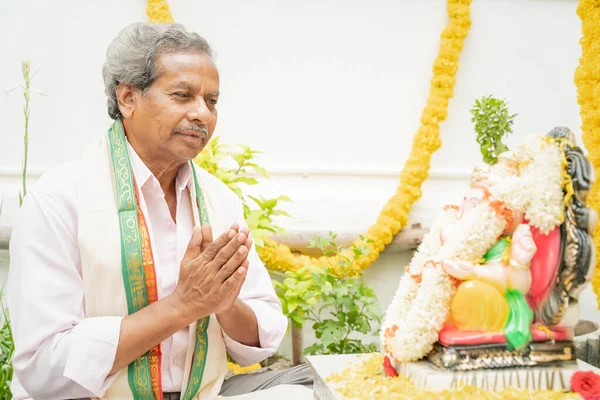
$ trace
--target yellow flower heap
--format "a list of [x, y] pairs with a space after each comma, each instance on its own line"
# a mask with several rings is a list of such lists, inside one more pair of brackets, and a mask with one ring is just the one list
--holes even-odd
[[382, 368], [383, 356], [379, 355], [374, 355], [362, 363], [353, 365], [342, 372], [331, 375], [325, 380], [341, 384], [338, 392], [348, 399], [375, 400], [460, 400], [464, 399], [491, 400], [511, 399], [546, 400], [571, 400], [582, 399], [578, 394], [556, 391], [545, 390], [531, 391], [513, 388], [507, 388], [499, 392], [488, 391], [467, 385], [459, 389], [442, 390], [438, 392], [419, 389], [408, 379], [402, 376], [391, 378], [385, 375]]

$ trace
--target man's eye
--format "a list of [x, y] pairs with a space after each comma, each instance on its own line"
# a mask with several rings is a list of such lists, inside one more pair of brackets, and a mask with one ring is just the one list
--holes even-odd
[[214, 99], [210, 99], [209, 98], [208, 103], [212, 105], [217, 105], [218, 101], [219, 100]]
[[188, 98], [190, 97], [189, 93], [183, 92], [177, 92], [174, 94], [178, 97], [183, 98]]

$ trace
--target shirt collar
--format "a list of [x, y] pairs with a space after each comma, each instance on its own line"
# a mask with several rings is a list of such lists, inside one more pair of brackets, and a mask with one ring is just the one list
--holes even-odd
[[[155, 182], [156, 187], [160, 188], [159, 182], [128, 141], [127, 142], [127, 146], [135, 179], [139, 188], [141, 188], [149, 182]], [[192, 182], [192, 173], [190, 163], [186, 161], [180, 168], [176, 177], [176, 187], [177, 191], [181, 191], [188, 187], [189, 189]]]
[[191, 190], [190, 186], [192, 183], [192, 175], [191, 166], [190, 162], [185, 162], [180, 168], [177, 175], [176, 180], [177, 190], [180, 191], [187, 187]]

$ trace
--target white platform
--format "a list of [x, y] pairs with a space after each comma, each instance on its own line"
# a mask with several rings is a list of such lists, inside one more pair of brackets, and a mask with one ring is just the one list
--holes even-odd
[[[591, 370], [600, 374], [600, 370], [578, 359], [577, 364], [570, 368], [527, 368], [461, 372], [447, 372], [441, 371], [427, 361], [405, 364], [401, 373], [413, 381], [416, 387], [431, 390], [440, 390], [458, 388], [465, 384], [476, 386], [489, 390], [502, 390], [505, 386], [524, 388], [532, 390], [541, 390], [545, 389], [562, 390], [570, 388], [569, 384], [572, 374], [578, 370], [584, 371]], [[371, 356], [366, 354], [356, 355], [312, 356], [306, 357], [309, 364], [315, 373], [315, 380], [314, 395], [316, 400], [345, 400], [336, 390], [341, 383], [326, 382], [325, 378], [333, 373], [342, 371], [352, 364], [359, 363]]]

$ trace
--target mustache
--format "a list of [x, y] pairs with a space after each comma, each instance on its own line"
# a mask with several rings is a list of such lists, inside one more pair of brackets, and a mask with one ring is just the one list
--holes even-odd
[[189, 125], [191, 126], [179, 127], [175, 128], [173, 132], [175, 133], [179, 133], [187, 131], [193, 131], [200, 132], [204, 133], [204, 136], [207, 137], [208, 135], [208, 131], [206, 127], [195, 125]]

